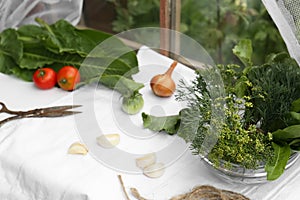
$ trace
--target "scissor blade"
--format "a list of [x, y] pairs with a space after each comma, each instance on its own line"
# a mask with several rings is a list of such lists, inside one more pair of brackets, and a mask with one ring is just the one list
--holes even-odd
[[63, 106], [55, 106], [42, 109], [45, 111], [43, 112], [51, 112], [58, 111], [62, 111], [75, 108], [80, 107], [82, 106], [80, 105], [67, 105]]
[[39, 117], [59, 117], [72, 115], [82, 113], [79, 111], [61, 111], [59, 112], [47, 112], [45, 113], [41, 116]]

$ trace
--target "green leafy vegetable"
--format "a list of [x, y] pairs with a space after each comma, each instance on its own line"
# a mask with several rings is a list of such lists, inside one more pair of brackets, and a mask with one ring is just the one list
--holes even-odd
[[[226, 95], [224, 98], [225, 104], [219, 104], [222, 97], [215, 99], [211, 98], [212, 94], [208, 88], [211, 84], [205, 82], [203, 77], [205, 73], [196, 72], [197, 75], [191, 86], [182, 85], [183, 87], [177, 91], [177, 100], [186, 102], [188, 107], [180, 111], [179, 116], [180, 124], [177, 130], [174, 123], [172, 127], [180, 137], [191, 143], [191, 148], [195, 154], [206, 156], [216, 166], [222, 163], [229, 167], [234, 164], [250, 169], [256, 169], [258, 166], [265, 165], [268, 180], [275, 180], [283, 173], [286, 165], [290, 157], [291, 150], [300, 151], [300, 69], [295, 61], [284, 53], [270, 55], [266, 63], [259, 66], [252, 66], [251, 57], [252, 52], [251, 41], [246, 40], [241, 42], [234, 48], [234, 52], [246, 66], [243, 71], [238, 65], [218, 65], [225, 85]], [[151, 123], [143, 121], [146, 128], [157, 130], [164, 130], [160, 123], [160, 118], [165, 119], [172, 116], [166, 116], [158, 118], [151, 116], [147, 116], [144, 120], [151, 118]], [[224, 120], [217, 120], [212, 117], [212, 110], [218, 108], [225, 113]], [[214, 135], [212, 127], [217, 125], [218, 133]], [[218, 141], [211, 140], [215, 135], [218, 135]]]
[[23, 54], [23, 44], [17, 39], [18, 35], [14, 29], [8, 29], [3, 31], [0, 35], [0, 71], [4, 73], [11, 74], [14, 72], [17, 67], [17, 63], [19, 63], [21, 58]]
[[[8, 74], [12, 74], [27, 81], [32, 81], [32, 76], [35, 70], [41, 67], [49, 67], [57, 71], [62, 67], [66, 65], [70, 65], [78, 68], [81, 76], [81, 81], [80, 85], [88, 84], [96, 81], [112, 89], [115, 89], [127, 98], [135, 98], [141, 100], [134, 103], [141, 102], [142, 97], [137, 95], [139, 89], [143, 87], [143, 84], [137, 83], [130, 77], [138, 71], [138, 64], [135, 52], [124, 44], [121, 40], [109, 34], [100, 31], [88, 29], [78, 29], [65, 20], [60, 20], [55, 23], [50, 25], [37, 18], [38, 25], [27, 25], [21, 26], [18, 30], [10, 29], [4, 30], [0, 35], [0, 72]], [[141, 108], [142, 103], [138, 103], [135, 108]]]
[[292, 125], [294, 126], [289, 126], [282, 130], [283, 129], [279, 129], [274, 132], [273, 133], [273, 137], [275, 141], [288, 141], [289, 139], [293, 139], [300, 138], [300, 125]]
[[289, 145], [286, 144], [281, 146], [276, 144], [277, 143], [272, 143], [272, 145], [274, 149], [274, 156], [273, 160], [268, 162], [265, 167], [265, 171], [267, 172], [267, 179], [270, 180], [275, 180], [281, 176], [285, 169], [285, 167], [290, 157], [291, 151]]
[[147, 113], [142, 113], [143, 122], [143, 126], [153, 131], [164, 131], [168, 132], [171, 135], [175, 134], [177, 132], [180, 120], [180, 119], [179, 115], [170, 116], [164, 117], [158, 117], [145, 114]]

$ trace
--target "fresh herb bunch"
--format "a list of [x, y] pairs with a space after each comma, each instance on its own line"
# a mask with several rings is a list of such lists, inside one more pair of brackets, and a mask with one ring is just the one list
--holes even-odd
[[[241, 109], [253, 106], [247, 100], [238, 98], [232, 91], [235, 90], [231, 87], [227, 86], [227, 96], [223, 99], [226, 103], [226, 105], [223, 109], [225, 119], [223, 121], [219, 121], [220, 124], [218, 136], [216, 143], [211, 148], [208, 157], [217, 167], [223, 159], [228, 167], [230, 163], [238, 164], [246, 168], [254, 169], [261, 163], [272, 157], [271, 138], [272, 138], [271, 134], [264, 134], [258, 130], [255, 125], [245, 126], [245, 122], [241, 113]], [[211, 113], [212, 111], [211, 106], [217, 106], [221, 99], [212, 100], [206, 84], [201, 74], [197, 71], [197, 76], [190, 87], [182, 84], [180, 88], [177, 92], [177, 101], [188, 101], [188, 110], [189, 112], [194, 114], [187, 117], [181, 114], [181, 124], [178, 133], [179, 136], [185, 138], [189, 138], [191, 144], [191, 148], [195, 155], [205, 155], [204, 149], [208, 149], [208, 147], [204, 147], [204, 141], [211, 136], [211, 128], [213, 119]], [[191, 132], [191, 127], [198, 127], [197, 131]], [[194, 122], [198, 122], [196, 126], [190, 126]]]
[[[295, 61], [286, 54], [271, 55], [266, 64], [258, 66], [253, 66], [251, 59], [252, 53], [251, 41], [247, 40], [243, 40], [234, 48], [234, 52], [241, 61], [245, 65], [243, 69], [237, 65], [219, 65], [219, 69], [223, 80], [226, 93], [225, 97], [221, 96], [214, 99], [210, 90], [211, 84], [204, 80], [203, 72], [197, 72], [196, 79], [192, 82], [191, 86], [182, 85], [177, 92], [177, 100], [187, 102], [187, 108], [181, 110], [178, 116], [171, 116], [176, 119], [176, 126], [173, 126], [172, 135], [176, 132], [181, 137], [191, 144], [191, 148], [195, 154], [205, 156], [213, 163], [217, 166], [221, 164], [230, 168], [231, 164], [236, 164], [245, 168], [255, 169], [259, 166], [264, 165], [268, 180], [274, 180], [281, 176], [291, 155], [292, 151], [300, 151], [300, 69]], [[156, 117], [144, 114], [144, 119], [148, 119], [146, 128], [158, 131], [163, 130], [168, 132], [175, 123], [167, 123], [168, 127], [164, 129], [164, 124], [162, 121], [159, 128], [155, 122]], [[213, 115], [213, 111], [216, 107], [223, 111], [224, 115], [222, 120]], [[217, 140], [212, 140], [209, 138], [218, 136]], [[163, 118], [167, 121], [168, 115]], [[213, 129], [217, 132], [214, 136]], [[224, 104], [220, 103], [223, 99]]]
[[283, 55], [279, 55], [280, 59], [275, 61], [273, 60], [266, 64], [258, 67], [253, 67], [247, 71], [247, 76], [248, 80], [252, 84], [245, 89], [244, 93], [252, 99], [250, 101], [254, 106], [245, 110], [245, 117], [248, 118], [249, 124], [260, 124], [260, 128], [266, 132], [272, 132], [278, 129], [284, 128], [291, 124], [287, 115], [291, 108], [292, 102], [300, 98], [300, 68], [294, 60]]

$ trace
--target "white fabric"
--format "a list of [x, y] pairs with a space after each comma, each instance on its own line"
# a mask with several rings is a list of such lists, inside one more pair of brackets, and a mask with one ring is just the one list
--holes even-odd
[[[286, 45], [290, 55], [292, 57], [297, 61], [298, 65], [300, 65], [300, 58], [299, 49], [300, 51], [299, 37], [297, 40], [297, 34], [299, 34], [299, 26], [297, 30], [296, 25], [298, 26], [299, 20], [299, 15], [296, 15], [298, 16], [292, 14], [291, 10], [289, 10], [285, 6], [283, 1], [281, 0], [262, 0], [262, 1], [268, 12], [272, 18], [278, 29]], [[293, 7], [293, 9], [297, 10], [297, 14], [299, 13], [300, 8], [298, 7]], [[294, 0], [295, 3], [298, 0]], [[288, 1], [291, 2], [293, 1]]]
[[8, 0], [0, 0], [0, 30], [3, 30], [7, 28], [12, 28], [18, 27], [22, 25], [29, 24], [35, 24], [35, 18], [37, 17], [41, 18], [49, 24], [55, 23], [58, 19], [64, 19], [75, 25], [79, 22], [81, 17], [83, 4], [83, 0]]
[[[150, 179], [141, 174], [129, 174], [116, 171], [98, 162], [91, 153], [84, 156], [66, 154], [71, 143], [81, 140], [77, 132], [76, 121], [73, 116], [59, 118], [38, 118], [25, 119], [9, 122], [0, 128], [0, 200], [76, 200], [125, 199], [116, 175], [121, 174], [127, 190], [131, 187], [137, 187], [141, 194], [149, 199], [162, 200], [168, 199], [172, 196], [186, 192], [198, 185], [208, 184], [220, 188], [241, 192], [252, 199], [263, 200], [279, 200], [284, 199], [291, 200], [299, 198], [299, 191], [297, 187], [300, 183], [300, 175], [296, 170], [300, 163], [298, 161], [289, 173], [284, 174], [278, 181], [262, 185], [247, 185], [229, 184], [214, 176], [203, 164], [197, 156], [193, 156], [190, 151], [186, 151], [182, 156], [171, 165], [167, 166], [164, 175], [157, 179]], [[83, 87], [76, 91], [69, 93], [56, 88], [44, 91], [35, 88], [32, 83], [25, 82], [6, 75], [0, 74], [0, 100], [6, 103], [9, 108], [19, 110], [56, 105], [73, 104], [73, 94], [81, 92], [93, 92], [91, 87]], [[147, 67], [157, 65], [169, 65], [172, 61], [144, 47], [137, 53], [141, 72]], [[183, 76], [193, 76], [192, 71], [182, 66], [178, 66], [175, 71]], [[106, 113], [108, 101], [101, 101], [96, 107], [108, 115], [104, 117], [109, 119], [109, 112]], [[100, 87], [96, 95], [109, 94], [110, 90]], [[128, 143], [127, 150], [125, 141], [122, 148], [126, 150], [136, 151], [136, 148], [129, 148], [135, 143]], [[141, 92], [147, 97], [147, 85]], [[177, 107], [172, 109], [167, 112], [177, 112]], [[114, 124], [110, 124], [113, 130], [118, 130]], [[172, 137], [163, 137], [165, 141]], [[134, 77], [142, 78], [138, 74]], [[1, 114], [0, 118], [7, 117]], [[186, 145], [182, 143], [178, 145]]]

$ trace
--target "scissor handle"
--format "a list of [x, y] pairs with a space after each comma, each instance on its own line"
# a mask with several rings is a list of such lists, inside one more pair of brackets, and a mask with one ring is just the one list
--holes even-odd
[[22, 115], [27, 114], [27, 112], [19, 111], [13, 111], [7, 108], [5, 104], [2, 102], [0, 102], [0, 108], [1, 106], [0, 111], [0, 113], [5, 113], [15, 115]]
[[10, 114], [12, 111], [9, 110], [3, 102], [0, 102], [1, 109], [0, 110], [1, 113], [6, 113]]

